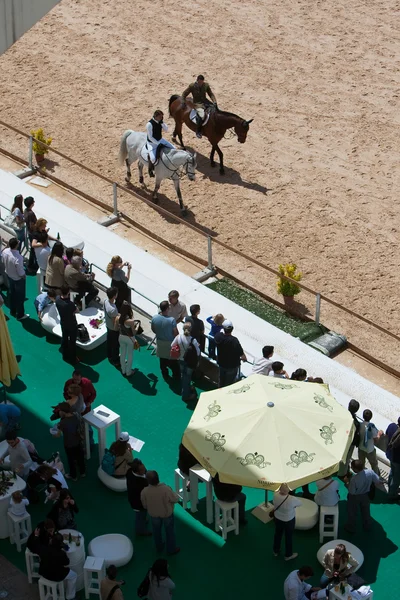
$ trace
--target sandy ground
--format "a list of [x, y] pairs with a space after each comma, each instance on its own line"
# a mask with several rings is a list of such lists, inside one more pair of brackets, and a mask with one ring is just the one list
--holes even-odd
[[[262, 0], [168, 1], [159, 0], [127, 2], [64, 0], [0, 58], [0, 118], [28, 132], [32, 126], [43, 126], [54, 138], [54, 147], [121, 183], [125, 173], [116, 163], [120, 136], [125, 129], [142, 130], [155, 107], [166, 111], [169, 95], [181, 92], [199, 71], [204, 73], [214, 89], [220, 107], [253, 120], [245, 146], [232, 139], [222, 141], [227, 174], [223, 177], [208, 165], [209, 143], [184, 129], [184, 141], [199, 153], [199, 176], [194, 184], [184, 180], [181, 191], [190, 210], [188, 220], [273, 267], [293, 259], [304, 273], [304, 283], [400, 335], [398, 289], [400, 284], [398, 239], [400, 210], [395, 194], [400, 182], [399, 101], [400, 90], [399, 3], [394, 0], [362, 2], [277, 0], [273, 5]], [[400, 368], [396, 343], [323, 305], [322, 320], [392, 366]], [[120, 199], [122, 208], [157, 232], [204, 257], [205, 241], [130, 197]], [[274, 278], [219, 250], [215, 261], [267, 293], [274, 293]], [[56, 175], [103, 198], [111, 195], [107, 187], [61, 160], [53, 167]], [[0, 143], [11, 151], [26, 155], [26, 143], [0, 127]], [[179, 214], [171, 183], [163, 184], [161, 206]], [[304, 292], [298, 299], [311, 309], [313, 300]]]

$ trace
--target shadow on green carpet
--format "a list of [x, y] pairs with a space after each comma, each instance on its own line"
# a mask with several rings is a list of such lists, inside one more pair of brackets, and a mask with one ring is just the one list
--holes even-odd
[[[293, 549], [299, 553], [299, 559], [288, 563], [272, 556], [273, 524], [264, 525], [249, 513], [264, 498], [263, 490], [246, 489], [248, 526], [241, 528], [239, 536], [230, 533], [226, 543], [206, 524], [204, 486], [199, 487], [200, 499], [199, 512], [192, 514], [178, 506], [176, 510], [176, 534], [181, 553], [169, 559], [171, 574], [177, 586], [174, 600], [218, 600], [282, 598], [283, 581], [290, 571], [304, 564], [310, 564], [316, 572], [313, 582], [317, 585], [322, 569], [315, 559], [319, 544], [317, 527], [310, 531], [295, 532]], [[180, 439], [192, 413], [161, 376], [158, 359], [144, 348], [134, 354], [134, 366], [137, 370], [129, 381], [105, 360], [103, 347], [93, 360], [85, 352], [80, 352], [82, 373], [92, 379], [97, 389], [96, 404], [104, 404], [120, 414], [122, 428], [145, 442], [139, 455], [148, 468], [157, 470], [162, 481], [172, 486]], [[62, 360], [57, 339], [41, 335], [41, 325], [34, 319], [20, 323], [11, 318], [8, 323], [15, 350], [20, 357], [21, 377], [16, 380], [8, 391], [8, 397], [22, 409], [21, 436], [32, 440], [42, 456], [47, 457], [59, 449], [66, 465], [61, 439], [53, 439], [49, 432], [51, 407], [61, 400], [64, 382], [71, 376], [72, 368]], [[88, 463], [88, 474], [85, 479], [71, 484], [70, 488], [80, 509], [77, 519], [78, 527], [84, 536], [86, 544], [94, 537], [109, 532], [123, 533], [131, 537], [135, 550], [133, 561], [119, 570], [126, 583], [126, 598], [135, 598], [138, 584], [157, 556], [151, 538], [133, 539], [134, 515], [124, 494], [117, 494], [104, 487], [97, 478], [98, 456], [96, 449]], [[400, 541], [399, 506], [380, 504], [381, 498], [377, 493], [377, 501], [371, 508], [374, 524], [370, 534], [358, 533], [350, 538], [342, 529], [346, 519], [344, 499], [340, 503], [340, 519], [339, 536], [356, 544], [365, 553], [365, 563], [358, 573], [369, 583], [374, 584], [375, 599], [387, 597], [387, 581], [396, 581], [399, 555], [398, 548]], [[0, 540], [0, 552], [24, 571], [24, 552], [18, 553], [8, 540]], [[50, 506], [41, 504], [30, 507], [33, 525], [46, 516]], [[34, 284], [28, 282], [29, 306], [34, 296]], [[114, 440], [109, 427], [107, 438], [108, 445]], [[209, 389], [211, 383], [203, 380], [200, 387]], [[341, 499], [346, 498], [346, 491], [341, 483]]]

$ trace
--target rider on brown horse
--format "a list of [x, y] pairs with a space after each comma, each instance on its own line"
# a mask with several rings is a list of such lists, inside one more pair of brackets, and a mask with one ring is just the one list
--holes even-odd
[[202, 137], [201, 130], [205, 115], [205, 108], [208, 103], [207, 94], [215, 105], [217, 108], [217, 101], [211, 89], [210, 85], [206, 82], [203, 75], [198, 75], [196, 82], [190, 84], [185, 90], [182, 95], [183, 101], [184, 102], [188, 95], [192, 93], [194, 107], [197, 114], [196, 118], [197, 128], [196, 137], [201, 138]]

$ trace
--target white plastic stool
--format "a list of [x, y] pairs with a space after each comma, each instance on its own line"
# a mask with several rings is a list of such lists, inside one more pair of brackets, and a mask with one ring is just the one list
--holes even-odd
[[189, 482], [189, 477], [182, 473], [178, 467], [175, 471], [175, 491], [181, 500], [183, 508], [187, 509], [188, 502], [191, 501], [191, 493], [187, 489], [187, 485]]
[[87, 556], [86, 560], [84, 564], [84, 578], [85, 596], [86, 600], [88, 600], [90, 594], [97, 594], [100, 598], [100, 584], [101, 580], [105, 577], [105, 559], [98, 557]]
[[31, 517], [29, 513], [25, 513], [24, 515], [20, 516], [13, 515], [12, 513], [8, 512], [8, 516], [10, 539], [11, 544], [15, 543], [18, 551], [20, 553], [22, 544], [26, 543], [29, 537], [32, 532]]
[[206, 499], [207, 523], [211, 524], [213, 521], [213, 493], [212, 480], [211, 476], [207, 470], [203, 468], [200, 464], [197, 464], [189, 470], [190, 482], [191, 506], [191, 512], [193, 513], [197, 512], [198, 496], [198, 482], [203, 481], [206, 485]]
[[39, 587], [39, 592], [40, 600], [65, 600], [64, 581], [57, 582], [48, 580], [42, 577], [38, 581]]
[[217, 532], [221, 531], [223, 539], [227, 540], [227, 533], [234, 530], [237, 536], [239, 533], [239, 507], [238, 502], [229, 503], [215, 499], [215, 531]]
[[[79, 292], [73, 291], [71, 289], [70, 294], [70, 300], [73, 302], [75, 302], [75, 297], [79, 295]], [[81, 301], [82, 306], [82, 310], [85, 310], [86, 306], [85, 301], [85, 297], [84, 295]]]
[[39, 573], [40, 559], [39, 555], [32, 553], [27, 547], [25, 551], [25, 555], [27, 574], [28, 580], [31, 585], [34, 578], [39, 578], [41, 577]]
[[[325, 537], [332, 537], [333, 539], [337, 539], [338, 535], [339, 507], [338, 509], [338, 504], [334, 506], [320, 506], [319, 525], [319, 539], [320, 543], [323, 543]], [[333, 517], [333, 523], [326, 523], [324, 519], [328, 516]]]

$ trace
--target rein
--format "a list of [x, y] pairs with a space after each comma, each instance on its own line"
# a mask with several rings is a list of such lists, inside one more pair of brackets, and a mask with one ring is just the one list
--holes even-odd
[[[188, 165], [190, 161], [190, 156], [189, 156], [184, 164], [178, 167], [175, 167], [175, 166], [169, 158], [167, 154], [163, 153], [160, 158], [161, 158], [161, 161], [166, 168], [173, 174], [177, 173], [177, 174], [179, 178], [180, 179], [184, 178], [187, 174], [188, 168], [187, 170]], [[174, 168], [172, 169], [165, 163], [164, 158], [167, 158], [169, 162]], [[184, 171], [185, 166], [186, 168]]]

